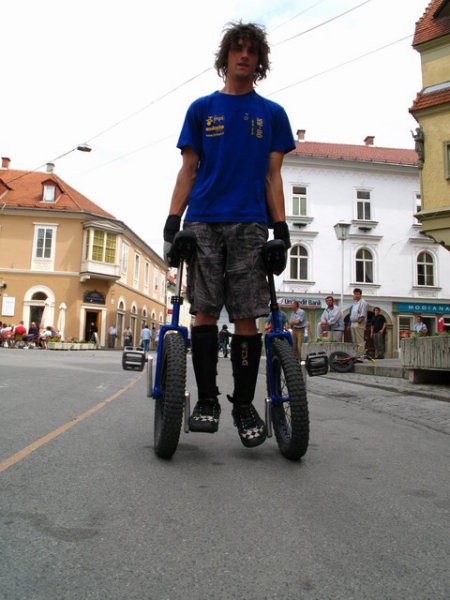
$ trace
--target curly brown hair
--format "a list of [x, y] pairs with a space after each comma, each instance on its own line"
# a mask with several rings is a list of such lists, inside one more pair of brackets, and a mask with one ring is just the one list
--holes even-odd
[[219, 76], [225, 81], [227, 74], [228, 53], [232, 45], [236, 43], [241, 39], [248, 40], [255, 44], [258, 50], [258, 65], [253, 78], [254, 83], [265, 78], [270, 68], [269, 56], [270, 50], [264, 27], [253, 23], [246, 23], [240, 22], [230, 22], [225, 25], [222, 41], [216, 54], [215, 67]]

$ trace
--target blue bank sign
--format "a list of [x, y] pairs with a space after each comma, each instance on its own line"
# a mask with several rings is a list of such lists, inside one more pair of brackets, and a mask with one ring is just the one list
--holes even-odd
[[425, 313], [444, 314], [450, 314], [450, 304], [434, 304], [412, 303], [397, 303], [398, 312], [411, 312], [420, 313], [427, 314]]

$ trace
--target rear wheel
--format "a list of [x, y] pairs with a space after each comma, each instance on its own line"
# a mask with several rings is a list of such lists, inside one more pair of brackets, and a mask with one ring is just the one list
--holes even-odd
[[337, 351], [330, 354], [329, 358], [329, 362], [330, 370], [341, 373], [345, 373], [350, 372], [354, 370], [354, 362], [352, 357], [348, 354], [342, 351]]
[[[271, 358], [274, 380], [274, 390], [279, 401], [278, 403], [272, 403], [272, 422], [279, 448], [282, 455], [291, 460], [299, 460], [307, 451], [309, 440], [309, 416], [305, 384], [300, 366], [293, 353], [292, 347], [286, 339], [274, 339], [271, 345]], [[268, 376], [268, 394], [271, 396]]]
[[171, 458], [177, 448], [182, 425], [184, 410], [186, 379], [186, 350], [183, 336], [179, 333], [167, 333], [164, 337], [162, 350], [161, 365], [159, 380], [160, 397], [155, 400], [154, 431], [154, 450], [159, 457], [167, 459]]

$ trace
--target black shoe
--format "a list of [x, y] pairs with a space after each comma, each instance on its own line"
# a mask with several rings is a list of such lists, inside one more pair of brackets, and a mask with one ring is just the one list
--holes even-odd
[[221, 409], [219, 402], [215, 399], [206, 399], [201, 401], [199, 400], [195, 406], [192, 414], [189, 419], [189, 429], [193, 432], [199, 432], [214, 433], [218, 431], [219, 421]]
[[267, 436], [267, 432], [265, 423], [259, 416], [253, 404], [241, 404], [235, 403], [232, 412], [234, 423], [237, 428], [242, 444], [247, 447], [254, 447], [263, 443]]

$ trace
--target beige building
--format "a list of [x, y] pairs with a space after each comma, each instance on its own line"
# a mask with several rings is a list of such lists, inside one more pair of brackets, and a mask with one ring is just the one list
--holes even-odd
[[159, 255], [123, 223], [75, 190], [53, 172], [54, 164], [48, 163], [46, 172], [11, 170], [9, 158], [3, 158], [0, 173], [0, 321], [16, 325], [22, 319], [27, 329], [33, 321], [40, 327], [51, 325], [60, 331], [63, 339], [87, 340], [92, 322], [97, 327], [100, 344], [107, 347], [109, 327], [117, 327], [116, 347], [122, 346], [124, 328], [130, 326], [133, 332], [133, 343], [139, 343], [141, 329], [144, 322], [159, 327], [166, 320], [166, 265]]
[[431, 0], [422, 17], [416, 24], [413, 46], [421, 55], [422, 78], [422, 89], [418, 94], [410, 110], [420, 126], [415, 131], [416, 147], [419, 158], [418, 165], [421, 169], [421, 185], [422, 205], [418, 217], [422, 224], [423, 232], [450, 250], [450, 0]]

